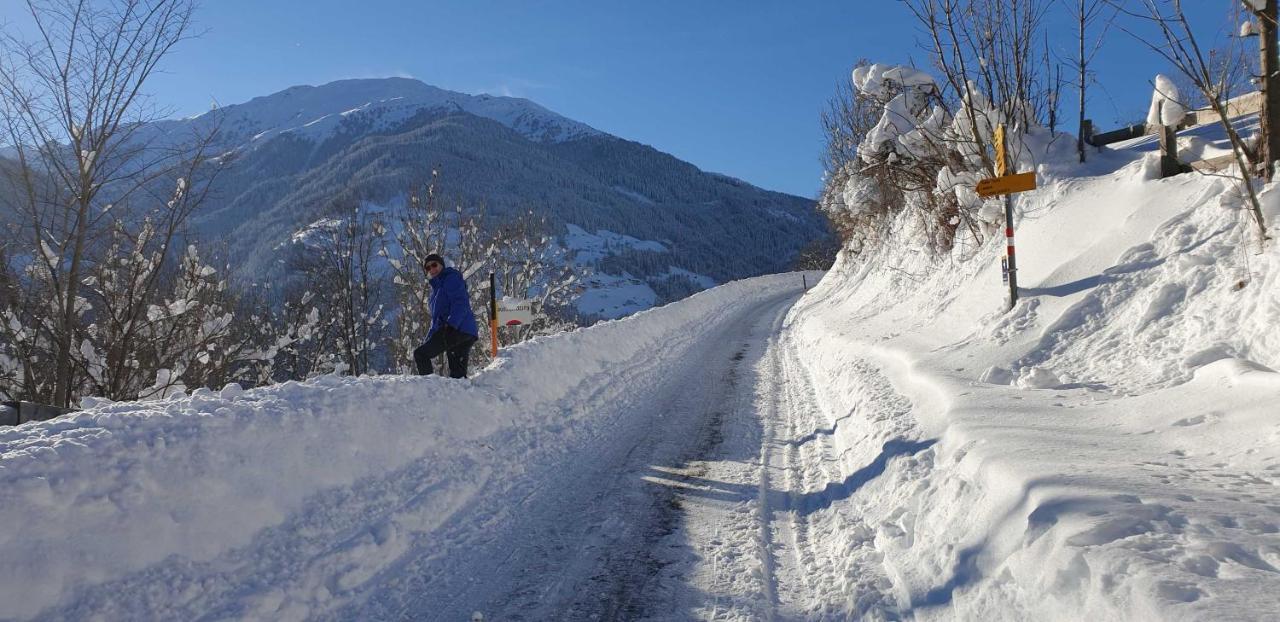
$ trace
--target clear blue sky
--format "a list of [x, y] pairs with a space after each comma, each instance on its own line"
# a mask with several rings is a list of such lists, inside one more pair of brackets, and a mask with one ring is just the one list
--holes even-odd
[[[648, 144], [709, 170], [736, 176], [762, 187], [813, 197], [820, 188], [822, 136], [818, 113], [858, 57], [880, 62], [928, 64], [917, 43], [921, 36], [903, 5], [893, 0], [867, 0], [772, 2], [739, 0], [545, 1], [446, 0], [410, 2], [402, 0], [205, 0], [197, 17], [202, 36], [179, 47], [151, 89], [158, 100], [180, 117], [208, 110], [211, 100], [230, 105], [299, 84], [317, 84], [348, 77], [408, 76], [446, 89], [526, 97], [564, 115], [616, 135]], [[1097, 67], [1107, 91], [1091, 101], [1096, 122], [1104, 128], [1144, 117], [1153, 74], [1166, 68], [1157, 57], [1122, 32], [1113, 29]], [[1193, 0], [1189, 5], [1215, 27], [1225, 25], [1228, 0]], [[1, 0], [0, 20], [21, 27], [24, 2]], [[1066, 95], [1067, 115], [1075, 105], [1075, 95]]]

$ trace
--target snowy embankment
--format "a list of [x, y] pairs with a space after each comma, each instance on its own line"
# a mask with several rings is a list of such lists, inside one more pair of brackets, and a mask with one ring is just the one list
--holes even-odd
[[[922, 619], [1267, 619], [1280, 610], [1280, 376], [1280, 252], [1274, 241], [1260, 252], [1255, 230], [1226, 178], [1189, 175], [1154, 180], [1154, 155], [1130, 162], [1122, 154], [1106, 154], [1088, 169], [1039, 167], [1041, 190], [1021, 196], [1017, 248], [1023, 299], [1006, 313], [996, 240], [972, 261], [930, 263], [906, 253], [881, 255], [860, 264], [844, 260], [792, 310], [794, 337], [807, 359], [846, 474], [892, 452], [894, 439], [937, 440], [928, 450], [890, 460], [888, 471], [841, 505], [838, 512], [875, 526], [874, 533], [827, 532], [854, 560], [870, 554], [884, 566], [892, 603], [857, 608], [862, 616], [881, 610]], [[834, 591], [853, 593], [861, 576], [848, 575]]]
[[[416, 538], [445, 524], [488, 483], [520, 475], [534, 456], [572, 454], [581, 440], [600, 433], [603, 403], [643, 399], [647, 379], [662, 377], [661, 360], [679, 359], [763, 301], [800, 294], [801, 278], [793, 273], [734, 282], [662, 308], [508, 349], [497, 363], [470, 381], [397, 376], [351, 378], [331, 377], [247, 391], [234, 386], [161, 401], [101, 404], [60, 420], [0, 430], [0, 522], [6, 525], [0, 544], [0, 618], [77, 617], [91, 613], [117, 619], [207, 613], [213, 602], [238, 601], [226, 615], [275, 619], [313, 617], [342, 604], [340, 597], [394, 564]], [[631, 383], [631, 368], [650, 370]], [[229, 570], [235, 565], [247, 569], [241, 578]]]

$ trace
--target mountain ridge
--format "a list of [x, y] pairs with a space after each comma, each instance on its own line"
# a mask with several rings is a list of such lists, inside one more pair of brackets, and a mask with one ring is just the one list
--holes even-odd
[[495, 120], [536, 141], [554, 142], [603, 133], [587, 125], [555, 113], [528, 99], [484, 94], [474, 95], [443, 89], [409, 77], [343, 79], [319, 85], [296, 85], [240, 103], [220, 106], [210, 111], [184, 119], [165, 120], [153, 124], [160, 128], [194, 125], [201, 127], [231, 123], [231, 127], [220, 129], [230, 143], [244, 142], [239, 147], [261, 142], [280, 134], [292, 132], [321, 138], [352, 114], [409, 115], [420, 109], [451, 109]]

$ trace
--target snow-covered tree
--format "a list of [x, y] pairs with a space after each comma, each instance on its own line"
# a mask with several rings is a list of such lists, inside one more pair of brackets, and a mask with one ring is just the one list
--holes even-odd
[[1010, 166], [1020, 171], [1035, 165], [1039, 152], [1052, 146], [1055, 136], [1044, 125], [1055, 123], [1061, 81], [1053, 69], [1043, 22], [1049, 3], [1042, 0], [909, 0], [905, 3], [928, 35], [927, 47], [937, 77], [917, 67], [860, 62], [852, 74], [850, 91], [837, 97], [844, 102], [833, 106], [835, 123], [827, 122], [829, 145], [827, 175], [819, 204], [840, 230], [847, 250], [857, 252], [889, 243], [966, 257], [1003, 225], [1001, 202], [980, 199], [973, 188], [979, 179], [995, 175], [994, 134], [997, 127], [1004, 124]]
[[[188, 36], [194, 5], [190, 0], [88, 2], [84, 0], [26, 0], [26, 9], [40, 34], [34, 41], [9, 30], [0, 33], [0, 131], [16, 155], [16, 166], [3, 168], [4, 184], [15, 191], [0, 192], [0, 201], [18, 219], [18, 237], [25, 247], [13, 254], [24, 258], [20, 322], [28, 355], [26, 373], [49, 377], [24, 379], [23, 397], [65, 406], [71, 404], [87, 372], [75, 357], [85, 340], [86, 281], [103, 259], [100, 251], [117, 221], [138, 222], [138, 214], [152, 213], [152, 223], [181, 222], [203, 195], [199, 178], [207, 178], [209, 136], [196, 136], [183, 145], [153, 150], [142, 135], [146, 122], [164, 116], [144, 98], [145, 85], [174, 46]], [[193, 182], [179, 203], [166, 206], [162, 188], [179, 177]], [[38, 360], [38, 370], [28, 366]]]
[[[538, 335], [555, 333], [575, 327], [572, 303], [578, 292], [578, 279], [568, 254], [554, 242], [545, 219], [536, 217], [531, 211], [497, 228], [491, 243], [492, 248], [490, 268], [498, 280], [498, 295], [530, 300], [535, 319], [531, 325], [499, 329], [499, 342], [503, 345], [518, 343]], [[488, 355], [486, 351], [481, 358], [487, 361]]]
[[374, 264], [383, 247], [386, 230], [381, 214], [356, 200], [335, 208], [329, 216], [314, 223], [294, 237], [294, 253], [290, 268], [302, 277], [303, 297], [296, 302], [297, 310], [306, 309], [305, 335], [315, 343], [317, 359], [303, 366], [307, 373], [330, 372], [358, 375], [377, 371], [381, 359], [385, 357], [386, 309], [383, 297], [386, 289], [385, 272]]
[[[935, 251], [947, 251], [955, 245], [958, 231], [971, 243], [983, 240], [995, 216], [972, 192], [972, 185], [988, 166], [989, 156], [980, 146], [989, 143], [994, 126], [1002, 120], [1001, 112], [975, 88], [957, 104], [958, 112], [953, 114], [937, 83], [927, 73], [908, 67], [865, 63], [854, 69], [850, 82], [863, 105], [877, 111], [879, 117], [859, 138], [855, 160], [845, 162], [838, 174], [844, 184], [828, 187], [821, 202], [834, 221], [843, 223], [848, 248], [856, 252], [892, 237], [910, 244], [919, 243]], [[888, 228], [890, 221], [897, 222], [898, 230]], [[899, 220], [904, 212], [908, 220]]]
[[430, 294], [429, 278], [425, 270], [426, 257], [444, 247], [446, 232], [442, 210], [436, 191], [439, 173], [433, 169], [429, 182], [409, 192], [404, 202], [387, 218], [394, 224], [393, 239], [387, 241], [380, 252], [390, 267], [396, 307], [390, 349], [391, 368], [401, 373], [414, 372], [412, 351], [425, 340], [430, 324], [429, 298]]

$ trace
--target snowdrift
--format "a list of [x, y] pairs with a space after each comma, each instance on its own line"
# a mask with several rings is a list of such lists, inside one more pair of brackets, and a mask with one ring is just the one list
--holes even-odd
[[993, 240], [970, 262], [929, 261], [900, 250], [854, 260], [845, 257], [791, 312], [798, 346], [814, 353], [808, 363], [842, 448], [845, 473], [868, 463], [895, 438], [937, 439], [928, 450], [891, 461], [888, 471], [838, 511], [878, 526], [874, 534], [830, 533], [852, 555], [881, 555], [897, 596], [884, 615], [928, 619], [1037, 620], [1266, 619], [1280, 609], [1280, 373], [1280, 253], [1273, 241], [1262, 252], [1241, 201], [1225, 178], [1191, 175], [1155, 180], [1153, 155], [1106, 153], [1087, 166], [1039, 167], [1040, 190], [1018, 197], [1018, 258], [1023, 298], [1008, 312], [999, 269], [1002, 240]]
[[[203, 390], [161, 401], [96, 404], [80, 413], [53, 421], [0, 430], [0, 522], [10, 526], [0, 537], [0, 618], [103, 616], [121, 620], [139, 615], [120, 603], [101, 604], [103, 591], [131, 591], [139, 612], [199, 610], [198, 599], [218, 573], [211, 561], [257, 556], [256, 568], [277, 566], [278, 576], [222, 577], [258, 584], [260, 610], [223, 612], [225, 616], [281, 619], [282, 594], [270, 584], [285, 575], [300, 582], [310, 604], [283, 616], [303, 619], [324, 612], [331, 593], [365, 581], [404, 551], [415, 534], [429, 532], [449, 520], [488, 480], [521, 471], [529, 453], [572, 451], [575, 439], [597, 432], [602, 416], [584, 405], [628, 397], [646, 388], [621, 382], [630, 366], [662, 356], [678, 356], [762, 299], [796, 295], [803, 285], [799, 273], [733, 282], [661, 308], [508, 349], [495, 364], [473, 379], [458, 381], [434, 377], [330, 377], [246, 391], [233, 384], [219, 392]], [[397, 494], [425, 496], [414, 516], [376, 514]], [[396, 471], [403, 490], [369, 490], [363, 478]], [[347, 530], [358, 534], [349, 544], [327, 554], [319, 541]], [[329, 560], [305, 571], [315, 576], [298, 578], [290, 560], [329, 555]], [[352, 509], [363, 504], [376, 519]], [[318, 547], [305, 555], [290, 548]]]

